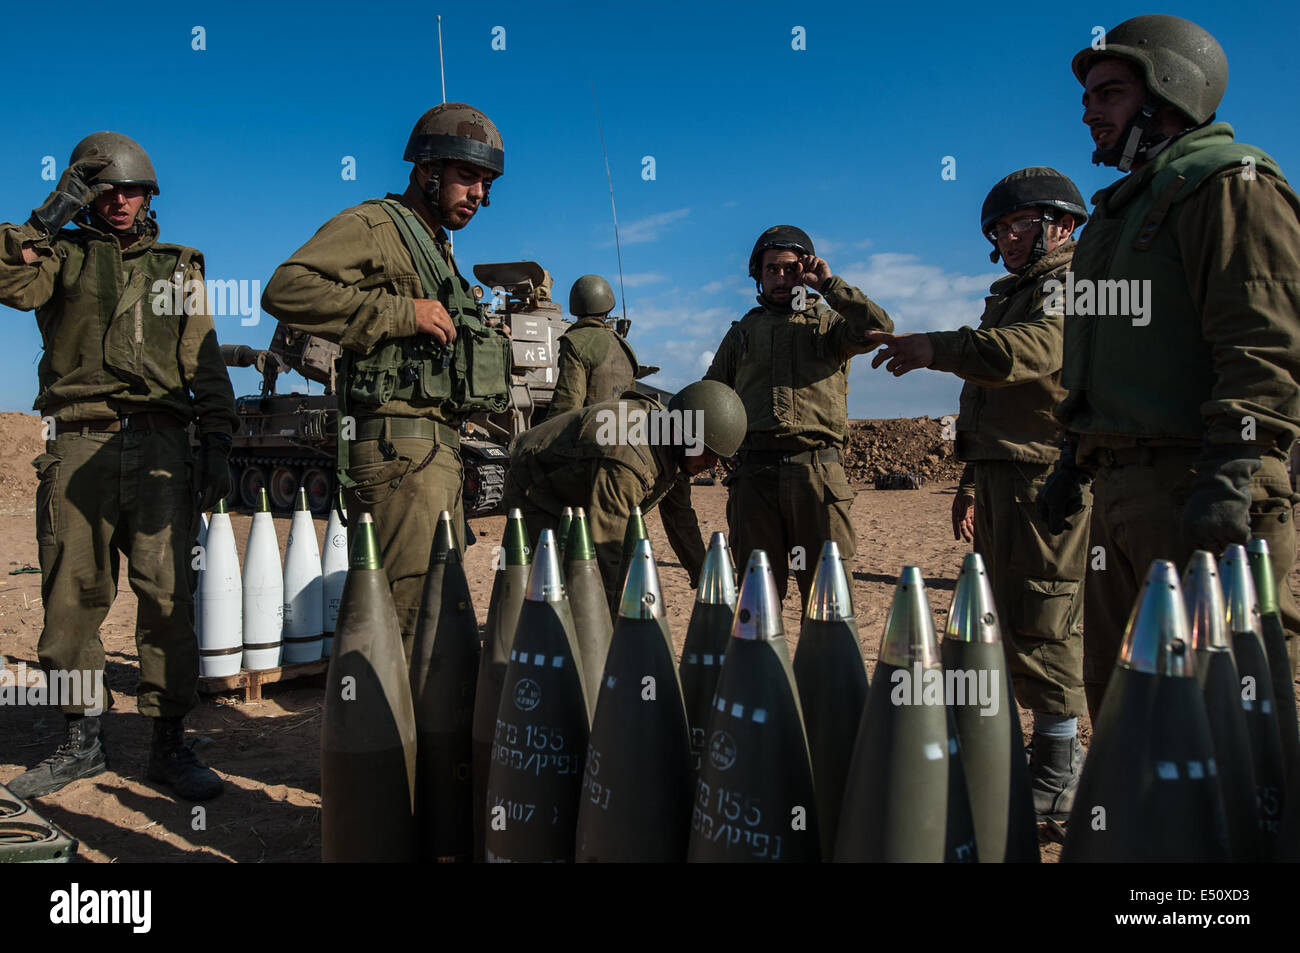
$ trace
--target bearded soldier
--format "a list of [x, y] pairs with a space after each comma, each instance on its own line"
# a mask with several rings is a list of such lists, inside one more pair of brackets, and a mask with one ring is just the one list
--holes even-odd
[[[67, 721], [67, 738], [52, 756], [8, 784], [19, 797], [43, 796], [107, 769], [106, 749], [99, 711], [113, 702], [102, 683], [104, 654], [98, 631], [116, 595], [121, 554], [128, 558], [128, 580], [138, 599], [136, 637], [140, 668], [137, 708], [154, 723], [147, 775], [189, 800], [205, 800], [221, 793], [222, 779], [198, 761], [183, 739], [182, 717], [195, 705], [199, 656], [194, 630], [193, 594], [197, 577], [190, 561], [200, 513], [230, 493], [228, 458], [236, 418], [233, 394], [203, 292], [203, 256], [193, 248], [161, 243], [149, 200], [160, 192], [152, 162], [137, 142], [119, 133], [100, 132], [79, 142], [56, 189], [24, 226], [0, 225], [0, 302], [21, 310], [35, 310], [44, 342], [35, 407], [47, 420], [46, 451], [34, 461], [39, 477], [36, 518], [45, 618], [37, 652], [46, 673], [92, 673], [101, 697], [58, 700]], [[201, 450], [196, 462], [186, 427], [195, 422]]]
[[[1096, 716], [1129, 616], [1150, 563], [1159, 557], [1183, 566], [1193, 549], [1218, 552], [1256, 536], [1268, 541], [1275, 579], [1287, 581], [1295, 560], [1294, 496], [1286, 472], [1287, 455], [1300, 427], [1300, 202], [1271, 156], [1234, 140], [1231, 126], [1213, 120], [1227, 83], [1226, 55], [1212, 35], [1179, 17], [1155, 15], [1132, 18], [1108, 32], [1103, 49], [1086, 48], [1073, 57], [1072, 72], [1083, 87], [1083, 120], [1092, 133], [1094, 162], [1115, 167], [1126, 176], [1094, 196], [1094, 213], [1078, 242], [1073, 261], [1073, 287], [1094, 291], [1091, 302], [1066, 296], [1062, 382], [1069, 392], [1057, 412], [1069, 435], [1056, 471], [1038, 498], [1048, 524], [1056, 532], [1081, 511], [1083, 486], [1092, 483], [1091, 549], [1105, 554], [1105, 571], [1090, 571], [1086, 590], [1084, 676], [1089, 709]], [[1141, 312], [1099, 314], [1095, 303], [1103, 282], [1141, 296]], [[1289, 586], [1281, 584], [1277, 595], [1293, 661], [1300, 621]]]
[[855, 534], [848, 516], [854, 494], [843, 471], [843, 449], [847, 436], [847, 378], [851, 357], [874, 350], [867, 332], [894, 329], [891, 318], [863, 293], [832, 273], [827, 262], [815, 256], [812, 240], [799, 228], [782, 224], [765, 230], [755, 243], [749, 261], [749, 276], [756, 281], [759, 305], [733, 324], [718, 348], [705, 378], [720, 381], [737, 390], [746, 407], [749, 429], [740, 451], [739, 466], [724, 482], [729, 486], [727, 513], [731, 543], [738, 565], [745, 565], [753, 548], [768, 552], [778, 592], [784, 598], [791, 564], [794, 568], [802, 596], [806, 601], [817, 557], [825, 540], [835, 540], [846, 563], [856, 553]]
[[273, 275], [263, 295], [263, 307], [286, 324], [342, 345], [342, 366], [339, 477], [355, 504], [373, 515], [409, 659], [434, 530], [441, 510], [453, 513], [453, 527], [464, 527], [459, 426], [473, 412], [499, 413], [508, 406], [509, 340], [502, 331], [488, 326], [452, 255], [447, 232], [464, 228], [488, 201], [491, 185], [504, 171], [504, 146], [497, 129], [482, 112], [459, 102], [430, 108], [415, 124], [403, 157], [413, 165], [407, 190], [345, 210], [330, 220]]

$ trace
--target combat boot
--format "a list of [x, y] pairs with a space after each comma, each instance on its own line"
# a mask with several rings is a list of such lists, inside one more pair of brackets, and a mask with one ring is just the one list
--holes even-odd
[[148, 779], [169, 786], [182, 799], [193, 801], [209, 800], [222, 793], [223, 783], [217, 773], [201, 763], [183, 738], [182, 718], [178, 717], [155, 719], [148, 770]]
[[1034, 734], [1031, 745], [1030, 774], [1034, 809], [1039, 821], [1055, 821], [1059, 823], [1067, 821], [1073, 807], [1084, 758], [1083, 748], [1076, 734], [1070, 738], [1055, 738]]
[[107, 770], [107, 756], [102, 740], [101, 722], [98, 717], [68, 717], [66, 737], [53, 754], [6, 785], [13, 794], [25, 799], [45, 796], [56, 792], [75, 780], [100, 774]]

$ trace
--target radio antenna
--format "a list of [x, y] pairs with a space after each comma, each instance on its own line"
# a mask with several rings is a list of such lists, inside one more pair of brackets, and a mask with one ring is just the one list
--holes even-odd
[[445, 73], [443, 61], [443, 49], [441, 27], [441, 16], [437, 15], [437, 26], [439, 50], [439, 60], [442, 95], [442, 104], [446, 103]]
[[591, 87], [594, 108], [609, 187], [619, 273], [620, 293], [622, 304], [622, 320], [627, 321], [626, 305], [621, 254], [621, 248], [614, 195], [614, 190], [606, 146], [593, 83]]

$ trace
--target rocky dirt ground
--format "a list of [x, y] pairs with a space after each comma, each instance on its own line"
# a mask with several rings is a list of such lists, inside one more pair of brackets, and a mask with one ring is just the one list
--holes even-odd
[[[204, 828], [196, 830], [194, 806], [174, 799], [144, 779], [150, 726], [136, 711], [134, 693], [138, 675], [134, 630], [136, 599], [127, 586], [124, 566], [120, 593], [100, 632], [107, 655], [106, 678], [117, 704], [105, 718], [111, 771], [76, 783], [39, 802], [38, 809], [81, 842], [79, 859], [96, 862], [158, 861], [316, 861], [320, 852], [319, 741], [323, 677], [271, 685], [263, 701], [246, 705], [235, 695], [205, 696], [186, 722], [203, 758], [226, 780], [226, 793], [204, 807]], [[874, 671], [882, 631], [899, 570], [906, 564], [919, 566], [927, 581], [938, 628], [942, 629], [966, 544], [953, 541], [948, 515], [958, 470], [942, 440], [939, 420], [855, 422], [849, 466], [859, 490], [851, 511], [858, 534], [852, 584], [867, 672]], [[37, 564], [33, 508], [35, 478], [28, 461], [41, 451], [40, 422], [27, 414], [0, 414], [0, 651], [11, 665], [35, 666], [42, 615], [39, 573], [12, 573]], [[63, 734], [63, 718], [51, 709], [0, 706], [0, 784], [51, 752]], [[686, 574], [672, 556], [658, 519], [647, 520], [660, 571], [671, 627], [679, 653], [693, 601]], [[467, 550], [466, 567], [480, 623], [484, 620], [491, 586], [491, 549], [502, 535], [504, 517], [475, 519], [478, 543]], [[705, 539], [714, 531], [726, 531], [724, 487], [694, 487], [694, 498]], [[877, 491], [868, 486], [878, 472], [919, 471], [927, 481], [921, 490]], [[783, 606], [792, 652], [797, 642], [800, 613], [795, 586]], [[251, 517], [237, 513], [232, 520], [241, 554]], [[276, 518], [282, 548], [288, 536], [288, 519]], [[1044, 860], [1056, 859], [1060, 847], [1049, 843], [1043, 849]], [[1293, 591], [1300, 591], [1299, 571], [1289, 579]], [[1091, 730], [1085, 718], [1082, 736], [1086, 744]]]

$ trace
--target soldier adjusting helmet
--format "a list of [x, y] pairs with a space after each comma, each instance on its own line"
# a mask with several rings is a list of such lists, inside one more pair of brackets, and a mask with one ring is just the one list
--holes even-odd
[[1120, 144], [1094, 153], [1093, 163], [1123, 159], [1118, 165], [1120, 171], [1128, 171], [1139, 152], [1165, 141], [1150, 126], [1156, 108], [1163, 104], [1171, 105], [1186, 116], [1194, 128], [1212, 120], [1226, 89], [1228, 70], [1225, 53], [1213, 36], [1193, 22], [1170, 15], [1144, 15], [1124, 21], [1105, 34], [1103, 48], [1086, 47], [1072, 58], [1072, 72], [1085, 87], [1087, 74], [1099, 59], [1116, 58], [1131, 62], [1143, 77], [1151, 97], [1119, 136]]
[[615, 296], [609, 283], [599, 275], [590, 274], [579, 277], [570, 290], [569, 309], [575, 317], [598, 316], [605, 316], [615, 308]]
[[679, 391], [668, 403], [668, 409], [681, 411], [693, 421], [695, 412], [700, 411], [703, 426], [702, 441], [705, 449], [721, 459], [731, 458], [738, 451], [748, 429], [747, 416], [743, 402], [733, 389], [718, 381], [703, 380], [691, 384]]
[[[999, 257], [995, 224], [1003, 216], [1025, 208], [1043, 208], [1045, 221], [1056, 222], [1062, 213], [1071, 213], [1077, 226], [1087, 222], [1088, 216], [1082, 196], [1072, 180], [1056, 170], [1046, 167], [1030, 167], [1011, 173], [995, 184], [984, 201], [981, 211], [981, 229], [995, 247], [990, 256], [991, 261], [997, 262]], [[1046, 254], [1047, 229], [1043, 227], [1029, 261], [1030, 265]]]
[[74, 149], [69, 160], [69, 166], [89, 155], [95, 154], [110, 157], [110, 163], [93, 176], [89, 184], [107, 183], [120, 186], [144, 186], [153, 196], [160, 193], [154, 168], [147, 153], [136, 141], [122, 134], [108, 131], [92, 133], [79, 142]]
[[778, 225], [767, 229], [759, 237], [755, 244], [749, 260], [749, 275], [757, 282], [761, 282], [762, 255], [766, 249], [790, 249], [801, 255], [815, 255], [812, 241], [805, 231], [791, 225]]
[[[425, 191], [432, 205], [437, 209], [442, 160], [469, 162], [500, 175], [504, 174], [504, 144], [498, 129], [482, 112], [467, 104], [451, 102], [436, 106], [424, 113], [414, 126], [404, 153], [404, 160], [418, 164], [436, 163], [434, 172]], [[482, 205], [489, 205], [488, 185], [486, 186]]]

